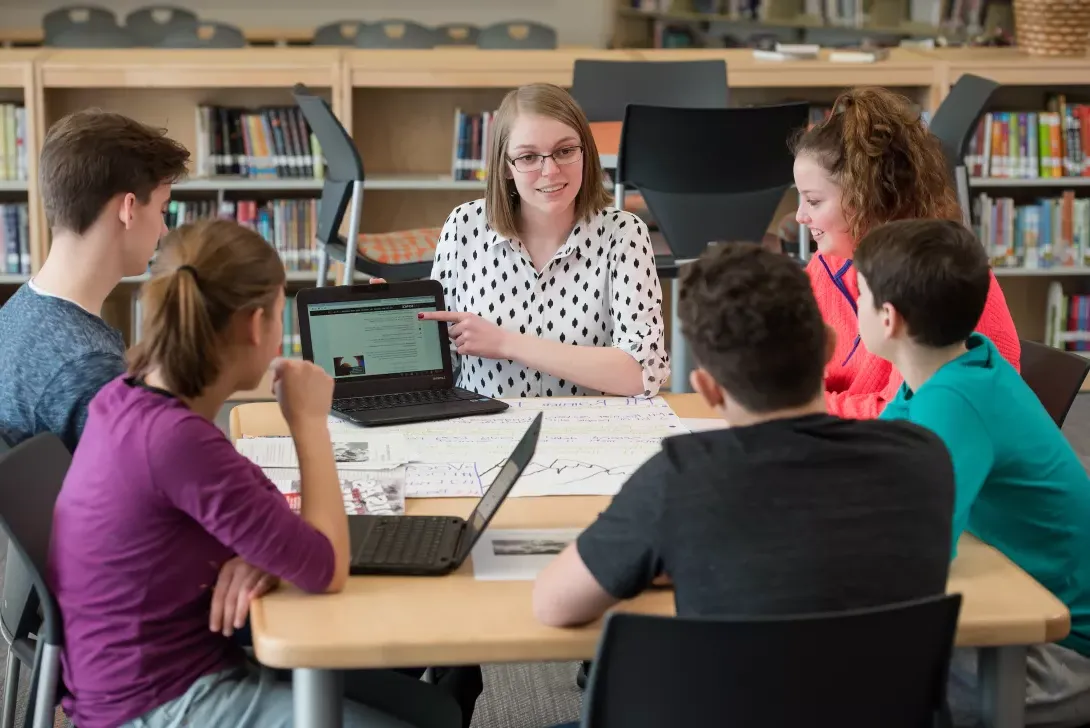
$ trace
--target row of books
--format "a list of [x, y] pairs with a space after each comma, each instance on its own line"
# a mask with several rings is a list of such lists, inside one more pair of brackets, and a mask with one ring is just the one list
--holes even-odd
[[249, 200], [225, 200], [219, 203], [207, 200], [193, 201], [172, 200], [167, 207], [166, 222], [168, 227], [172, 228], [201, 219], [216, 217], [231, 219], [256, 231], [274, 246], [289, 272], [317, 271], [319, 255], [316, 239], [319, 201], [315, 199], [274, 199], [260, 202]]
[[299, 108], [295, 106], [280, 106], [255, 109], [202, 105], [195, 110], [197, 137], [194, 167], [197, 177], [236, 176], [253, 179], [319, 179], [324, 177], [324, 166], [321, 147]]
[[28, 205], [24, 203], [0, 204], [0, 262], [0, 272], [9, 275], [31, 275], [31, 262]]
[[1063, 94], [1049, 98], [1045, 111], [995, 111], [985, 114], [972, 138], [965, 159], [970, 176], [1000, 178], [1030, 179], [1090, 176], [1090, 161], [1084, 151], [1090, 144], [1090, 105], [1067, 103]]
[[0, 103], [0, 181], [24, 181], [28, 179], [28, 163], [27, 159], [28, 145], [26, 140], [27, 134], [26, 115], [25, 106], [10, 103]]
[[993, 266], [1035, 269], [1090, 266], [1090, 199], [1075, 197], [1073, 192], [1067, 191], [1061, 197], [1041, 199], [1031, 204], [1018, 204], [1012, 198], [992, 197], [986, 194], [979, 194], [973, 201], [977, 235], [988, 252]]
[[301, 341], [295, 296], [290, 294], [286, 298], [283, 319], [283, 340], [281, 352], [284, 357], [302, 357]]
[[[1085, 332], [1090, 331], [1090, 295], [1081, 294], [1069, 295], [1063, 295], [1056, 314], [1059, 320], [1057, 322], [1062, 330], [1068, 332]], [[1065, 341], [1060, 343], [1061, 347], [1069, 351], [1090, 351], [1090, 341]]]
[[486, 176], [488, 151], [494, 112], [466, 113], [459, 108], [455, 110], [452, 162], [452, 178], [456, 181], [465, 181], [484, 180]]

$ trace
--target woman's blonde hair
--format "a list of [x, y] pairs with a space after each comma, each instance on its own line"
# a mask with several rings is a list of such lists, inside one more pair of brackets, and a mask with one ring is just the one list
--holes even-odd
[[141, 294], [144, 316], [140, 340], [130, 352], [129, 373], [141, 378], [154, 368], [159, 369], [168, 388], [177, 395], [189, 398], [198, 396], [220, 373], [221, 336], [236, 312], [260, 309], [271, 311], [286, 281], [284, 266], [273, 247], [256, 232], [229, 220], [213, 219], [180, 226], [166, 237], [153, 267], [151, 279], [144, 284]]
[[507, 177], [508, 165], [507, 148], [512, 128], [519, 114], [533, 114], [557, 120], [576, 131], [582, 147], [582, 183], [575, 200], [575, 220], [586, 221], [611, 203], [612, 198], [605, 186], [598, 151], [585, 114], [567, 91], [560, 86], [546, 83], [535, 83], [515, 89], [506, 95], [494, 118], [486, 182], [486, 208], [489, 226], [507, 239], [518, 237], [518, 213], [521, 202], [513, 179]]

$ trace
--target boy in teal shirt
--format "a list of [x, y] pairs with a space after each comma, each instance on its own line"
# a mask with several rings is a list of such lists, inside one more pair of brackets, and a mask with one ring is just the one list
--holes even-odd
[[[934, 431], [947, 444], [955, 469], [954, 544], [964, 530], [997, 548], [1066, 604], [1071, 613], [1071, 633], [1057, 645], [1042, 645], [1029, 651], [1026, 725], [1075, 726], [1090, 722], [1090, 478], [1072, 448], [1031, 389], [988, 339], [974, 331], [986, 301], [990, 283], [989, 264], [982, 245], [968, 229], [958, 223], [936, 220], [908, 220], [885, 224], [864, 236], [855, 254], [859, 285], [858, 311], [861, 341], [872, 353], [891, 362], [904, 379], [896, 397], [879, 416], [884, 419], [906, 419]], [[958, 723], [973, 719], [960, 696], [974, 681], [975, 653], [959, 651], [952, 667], [951, 702]]]

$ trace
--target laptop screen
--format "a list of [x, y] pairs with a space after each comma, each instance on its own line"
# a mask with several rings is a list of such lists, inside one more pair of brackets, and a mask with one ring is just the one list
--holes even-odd
[[313, 361], [339, 382], [437, 374], [444, 371], [438, 322], [417, 320], [418, 312], [437, 310], [435, 299], [430, 296], [409, 297], [318, 303], [309, 303], [307, 307]]
[[505, 461], [491, 484], [468, 519], [465, 531], [460, 541], [457, 560], [461, 561], [470, 551], [534, 456], [544, 414], [538, 413], [509, 458]]

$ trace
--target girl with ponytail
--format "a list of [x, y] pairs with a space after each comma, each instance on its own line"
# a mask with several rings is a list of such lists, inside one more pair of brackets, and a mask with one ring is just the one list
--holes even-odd
[[[826, 370], [826, 399], [831, 413], [845, 417], [874, 419], [894, 396], [903, 379], [889, 363], [871, 354], [860, 344], [856, 311], [859, 292], [852, 260], [856, 244], [868, 230], [893, 220], [925, 218], [964, 220], [940, 142], [926, 127], [917, 109], [904, 97], [881, 87], [861, 87], [842, 93], [833, 106], [833, 113], [823, 122], [801, 133], [792, 143], [795, 158], [794, 175], [799, 195], [798, 222], [807, 225], [819, 251], [806, 266], [824, 319], [837, 333], [836, 351]], [[987, 304], [976, 330], [991, 339], [1004, 357], [1018, 370], [1021, 346], [1003, 294], [993, 274]]]
[[[105, 386], [90, 404], [86, 427], [55, 507], [48, 576], [62, 612], [66, 643], [62, 655], [66, 713], [82, 728], [163, 728], [176, 725], [277, 728], [292, 725], [292, 687], [271, 670], [251, 662], [231, 635], [246, 624], [250, 601], [284, 580], [309, 593], [337, 592], [346, 584], [349, 562], [348, 526], [327, 423], [333, 380], [313, 363], [276, 359], [283, 341], [284, 267], [273, 248], [257, 233], [224, 219], [186, 225], [168, 236], [141, 295], [145, 313], [141, 339], [132, 350], [128, 372]], [[263, 471], [237, 452], [214, 420], [232, 392], [255, 388], [271, 365], [277, 398], [297, 450], [302, 486], [301, 513], [297, 516]], [[461, 709], [438, 688], [401, 673], [372, 671], [346, 675], [345, 727], [461, 726]], [[402, 707], [413, 715], [411, 723], [392, 716]], [[366, 705], [380, 699], [383, 711]]]

